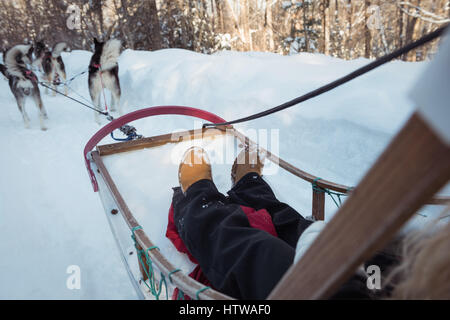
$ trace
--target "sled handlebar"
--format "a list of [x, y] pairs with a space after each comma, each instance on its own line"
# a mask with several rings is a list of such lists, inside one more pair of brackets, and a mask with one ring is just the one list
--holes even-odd
[[130, 122], [143, 118], [161, 115], [183, 115], [197, 118], [214, 123], [221, 123], [226, 121], [215, 114], [206, 111], [194, 108], [182, 106], [157, 106], [143, 109], [132, 112], [118, 118], [112, 121], [103, 127], [92, 136], [86, 145], [83, 152], [85, 163], [95, 193], [98, 191], [98, 184], [94, 173], [92, 170], [89, 155], [95, 146], [105, 137], [115, 130]]

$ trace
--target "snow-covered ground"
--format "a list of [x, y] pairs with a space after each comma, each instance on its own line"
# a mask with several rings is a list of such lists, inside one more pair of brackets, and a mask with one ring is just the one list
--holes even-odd
[[[0, 99], [2, 106], [0, 121], [0, 288], [0, 299], [32, 298], [53, 299], [132, 299], [136, 297], [120, 259], [98, 196], [92, 190], [82, 157], [82, 151], [87, 140], [100, 128], [94, 121], [93, 112], [61, 96], [42, 95], [49, 115], [48, 130], [44, 132], [39, 129], [37, 108], [29, 100], [26, 107], [31, 119], [31, 128], [26, 130], [6, 81], [0, 80]], [[184, 105], [208, 110], [226, 119], [234, 119], [280, 104], [345, 74], [368, 62], [364, 59], [345, 61], [320, 55], [304, 54], [281, 56], [275, 54], [224, 52], [212, 55], [204, 55], [177, 49], [170, 49], [153, 52], [125, 50], [119, 60], [124, 112], [157, 105]], [[236, 126], [241, 131], [256, 129], [279, 130], [279, 155], [296, 166], [322, 178], [355, 186], [412, 112], [414, 107], [408, 97], [408, 90], [427, 63], [408, 63], [395, 61], [331, 92], [298, 106], [268, 117]], [[304, 215], [310, 215], [311, 199], [311, 186], [280, 172], [266, 177], [281, 200], [290, 203]], [[133, 122], [141, 135], [149, 136], [170, 132], [176, 129], [190, 129], [195, 124], [191, 118], [162, 116]], [[161, 189], [162, 173], [149, 165], [147, 182], [133, 187], [141, 194], [162, 195], [157, 205], [165, 209], [164, 213], [152, 220], [153, 225], [164, 230], [171, 189]], [[63, 55], [69, 77], [85, 70], [92, 53], [81, 51]], [[68, 290], [66, 284], [69, 265], [78, 265], [81, 269], [81, 290]], [[73, 81], [72, 88], [84, 97], [89, 97], [86, 74]], [[439, 209], [427, 207], [422, 213], [430, 218], [439, 213]], [[329, 199], [327, 205], [327, 220], [337, 211]], [[228, 172], [218, 178], [224, 187]], [[429, 218], [416, 216], [416, 223], [422, 223]], [[123, 164], [111, 162], [111, 168], [123, 168]], [[112, 142], [109, 137], [103, 142]]]

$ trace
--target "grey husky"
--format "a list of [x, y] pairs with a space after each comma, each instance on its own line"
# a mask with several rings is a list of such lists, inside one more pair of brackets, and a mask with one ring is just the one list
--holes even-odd
[[[121, 114], [120, 103], [121, 89], [118, 74], [118, 58], [120, 54], [121, 42], [116, 39], [111, 39], [105, 42], [101, 42], [94, 38], [95, 50], [89, 65], [89, 72], [88, 83], [90, 95], [93, 103], [98, 109], [103, 109], [101, 105], [100, 106], [102, 91], [107, 88], [111, 93], [111, 111], [116, 111], [116, 107]], [[95, 116], [96, 123], [99, 123], [98, 113], [96, 111]]]
[[25, 101], [27, 97], [31, 97], [34, 101], [40, 112], [40, 126], [42, 130], [46, 130], [45, 120], [47, 119], [47, 114], [42, 101], [36, 75], [26, 66], [31, 64], [32, 60], [33, 46], [29, 45], [17, 45], [8, 50], [4, 54], [4, 65], [0, 63], [0, 72], [8, 79], [10, 88], [16, 100], [19, 110], [22, 115], [24, 123], [26, 128], [29, 128], [29, 121], [30, 121], [25, 109]]

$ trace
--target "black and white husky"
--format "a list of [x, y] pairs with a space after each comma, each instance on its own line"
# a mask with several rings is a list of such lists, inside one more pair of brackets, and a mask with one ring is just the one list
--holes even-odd
[[[121, 89], [118, 74], [118, 58], [120, 54], [121, 42], [116, 39], [111, 39], [105, 42], [100, 42], [94, 37], [95, 51], [90, 61], [88, 83], [90, 95], [93, 103], [100, 111], [104, 108], [100, 105], [103, 90], [108, 89], [111, 93], [111, 111], [116, 111], [117, 107], [121, 114], [120, 103]], [[99, 123], [98, 113], [95, 111], [95, 120]]]
[[42, 130], [46, 130], [45, 121], [47, 118], [47, 114], [42, 101], [39, 90], [37, 77], [32, 71], [27, 68], [27, 64], [31, 64], [33, 48], [31, 45], [16, 45], [4, 53], [4, 65], [0, 65], [0, 70], [9, 81], [9, 85], [12, 92], [16, 99], [19, 110], [21, 112], [26, 128], [29, 128], [29, 118], [25, 110], [25, 100], [27, 96], [31, 97], [39, 109], [40, 113], [40, 125]]
[[39, 41], [35, 43], [34, 52], [35, 56], [35, 60], [33, 61], [32, 66], [38, 69], [38, 71], [43, 72], [43, 61], [44, 59], [48, 59], [51, 55], [51, 51], [49, 50], [48, 46], [43, 43], [42, 41]]
[[[36, 59], [33, 63], [39, 70], [43, 72], [43, 80], [49, 85], [56, 89], [56, 85], [62, 82], [65, 82], [66, 78], [65, 66], [61, 56], [62, 51], [69, 52], [70, 49], [66, 42], [61, 42], [57, 43], [51, 51], [41, 42], [36, 42], [35, 55]], [[65, 92], [67, 96], [67, 87], [65, 87]], [[53, 96], [55, 96], [57, 92], [53, 91]], [[46, 93], [48, 93], [48, 89], [46, 87]]]

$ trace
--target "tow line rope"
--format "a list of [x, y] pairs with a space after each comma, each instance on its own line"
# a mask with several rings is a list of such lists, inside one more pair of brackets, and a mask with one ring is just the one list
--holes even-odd
[[307, 93], [299, 97], [275, 107], [252, 115], [228, 122], [218, 123], [205, 123], [202, 127], [212, 127], [223, 126], [246, 122], [252, 120], [258, 119], [294, 106], [332, 90], [374, 69], [419, 47], [441, 36], [444, 32], [448, 25], [447, 23], [446, 25], [405, 46], [370, 63], [350, 73], [345, 76]]
[[78, 100], [63, 93], [53, 88], [42, 81], [38, 81], [38, 85], [39, 84], [42, 86], [68, 98], [86, 107], [99, 113], [108, 117], [109, 115], [109, 113], [108, 112], [104, 112], [96, 108]]
[[[318, 177], [311, 182], [313, 191], [317, 193], [324, 193], [329, 195], [337, 207], [338, 209], [342, 205], [342, 201], [341, 197], [350, 195], [348, 193], [352, 191], [354, 187], [350, 187], [345, 193], [332, 191], [330, 189], [326, 188], [320, 187], [317, 183], [318, 180], [322, 180], [322, 178]], [[336, 200], [334, 196], [336, 196], [338, 200]]]
[[[112, 121], [114, 120], [114, 116], [110, 115], [108, 111], [102, 111], [96, 108], [76, 99], [65, 94], [56, 89], [55, 89], [43, 82], [36, 79], [37, 83], [44, 87], [49, 89], [86, 107], [105, 116], [107, 120]], [[128, 141], [142, 138], [142, 135], [137, 134], [136, 128], [130, 125], [125, 124], [118, 129], [128, 138], [118, 138], [114, 137], [113, 132], [111, 132], [111, 139], [118, 141]], [[73, 89], [68, 86], [72, 91], [76, 93]]]
[[[93, 65], [100, 70], [100, 77], [105, 105], [105, 111], [102, 111], [91, 105], [89, 105], [68, 95], [63, 93], [58, 90], [53, 88], [47, 83], [43, 81], [39, 81], [35, 75], [33, 75], [31, 70], [40, 72], [39, 70], [32, 67], [32, 65], [26, 74], [31, 79], [36, 80], [38, 84], [78, 103], [105, 116], [109, 121], [113, 121], [115, 119], [109, 114], [106, 99], [105, 90], [102, 77], [100, 65]], [[115, 138], [113, 132], [110, 133], [112, 139], [116, 141], [128, 141], [142, 138], [142, 135], [137, 134], [135, 127], [126, 124], [118, 129], [128, 138]], [[88, 72], [89, 68], [72, 77], [68, 80], [63, 82], [59, 81], [53, 81], [53, 86], [65, 86], [78, 96], [84, 100], [89, 103], [89, 101], [68, 85], [78, 77]]]
[[61, 85], [69, 86], [67, 85], [69, 84], [78, 77], [88, 72], [88, 69], [87, 69], [82, 72], [77, 74], [71, 78], [63, 82], [59, 81], [55, 83], [54, 84], [58, 86]]
[[[61, 85], [67, 86], [73, 81], [80, 76], [88, 72], [88, 69], [85, 70], [77, 74], [69, 79], [65, 81], [53, 81], [53, 85], [58, 86], [63, 86]], [[33, 71], [33, 72], [37, 72], [43, 75], [44, 73], [43, 71], [39, 70], [39, 68], [33, 66], [29, 66], [29, 69]], [[50, 84], [49, 82], [46, 83]], [[59, 80], [59, 77], [58, 78]]]

